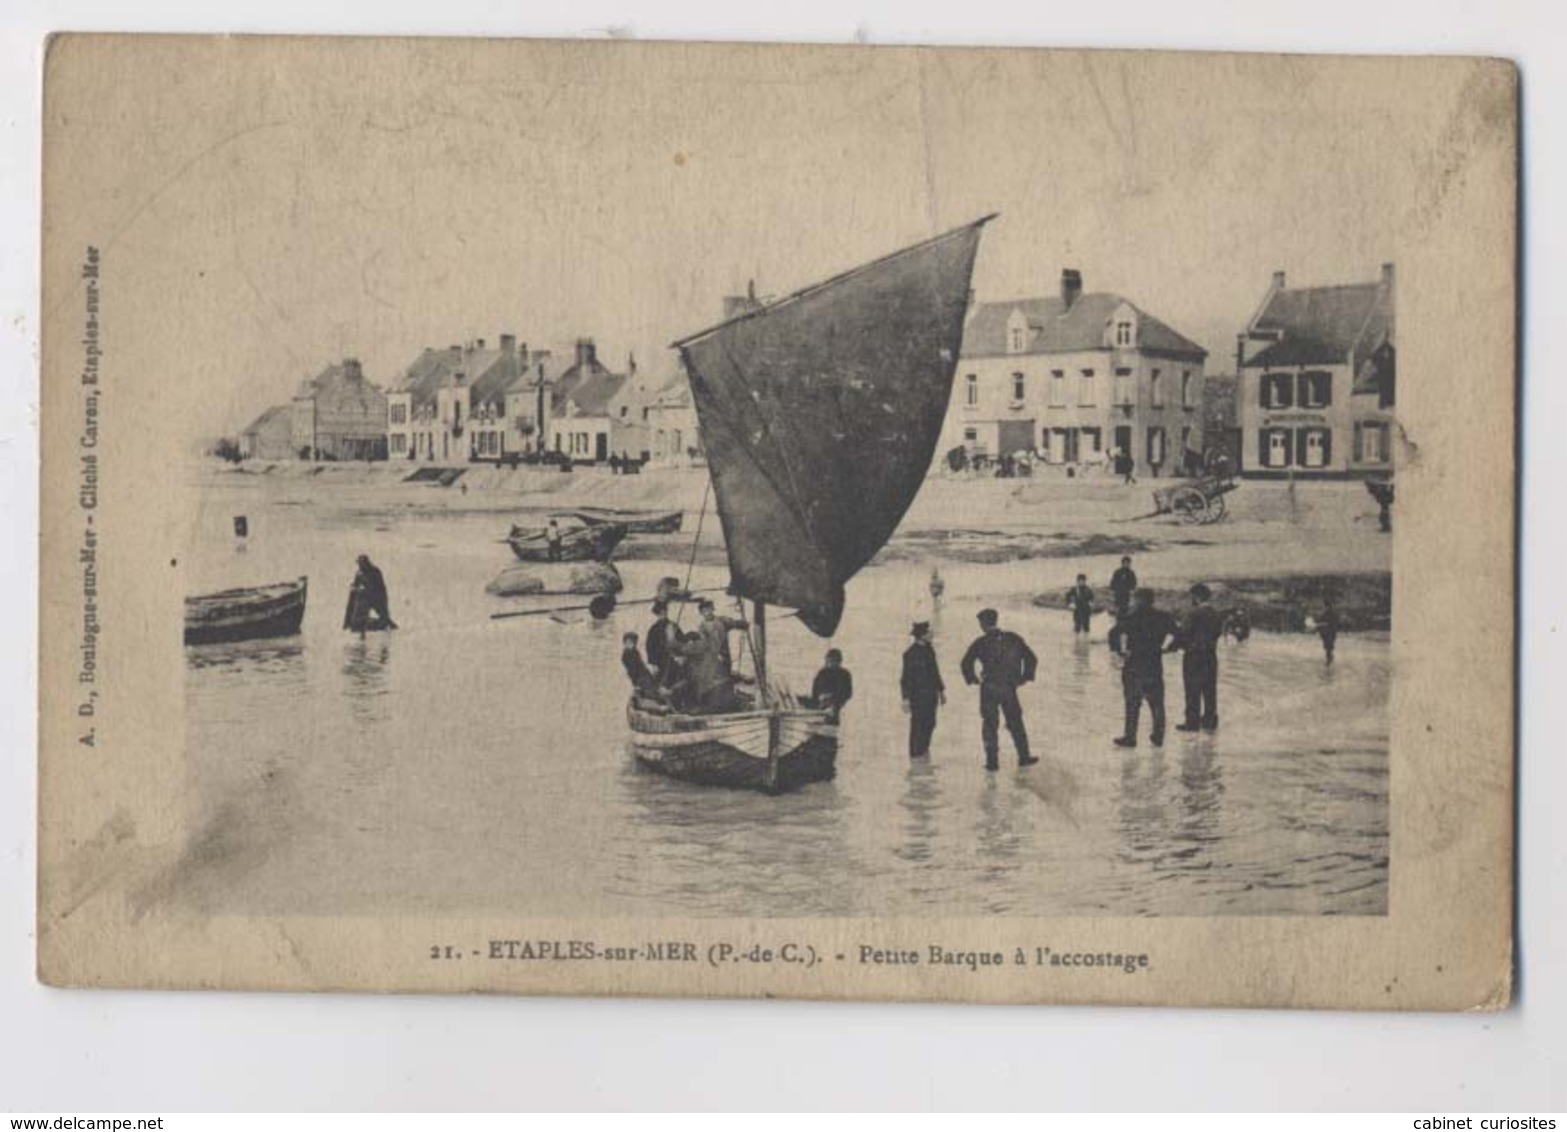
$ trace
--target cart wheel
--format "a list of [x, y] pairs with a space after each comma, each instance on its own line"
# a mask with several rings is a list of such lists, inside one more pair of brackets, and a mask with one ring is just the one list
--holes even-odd
[[1193, 524], [1203, 522], [1208, 505], [1203, 493], [1195, 488], [1185, 487], [1176, 490], [1171, 500], [1171, 509], [1184, 523]]
[[1223, 495], [1213, 497], [1209, 502], [1207, 514], [1205, 518], [1205, 523], [1215, 523], [1221, 520], [1226, 515], [1227, 506]]

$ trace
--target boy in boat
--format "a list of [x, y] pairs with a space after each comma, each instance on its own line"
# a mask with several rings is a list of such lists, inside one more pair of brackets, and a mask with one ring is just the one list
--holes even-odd
[[662, 698], [658, 682], [643, 660], [638, 648], [638, 635], [634, 632], [626, 632], [623, 636], [622, 664], [632, 684], [635, 695], [656, 699]]
[[944, 683], [941, 676], [932, 642], [929, 622], [917, 622], [911, 627], [913, 641], [904, 653], [900, 686], [904, 710], [910, 717], [909, 758], [928, 757], [939, 705], [945, 704]]
[[1124, 618], [1127, 614], [1132, 596], [1138, 585], [1138, 579], [1131, 566], [1132, 560], [1128, 555], [1121, 559], [1120, 567], [1113, 574], [1110, 583], [1110, 588], [1114, 597], [1117, 619]]
[[351, 584], [344, 622], [344, 628], [362, 635], [367, 631], [386, 630], [398, 628], [389, 612], [389, 598], [383, 574], [366, 555], [362, 554], [357, 557], [358, 570]]
[[1225, 618], [1210, 604], [1212, 591], [1206, 584], [1198, 583], [1190, 591], [1193, 606], [1180, 632], [1180, 646], [1184, 651], [1182, 667], [1185, 703], [1185, 719], [1176, 729], [1183, 732], [1214, 731], [1219, 727], [1216, 701], [1218, 664], [1217, 643], [1225, 632]]
[[1074, 634], [1088, 634], [1091, 630], [1091, 617], [1093, 609], [1093, 591], [1087, 584], [1086, 574], [1077, 574], [1075, 585], [1066, 594], [1066, 605], [1072, 610]]
[[1113, 740], [1117, 746], [1135, 749], [1142, 702], [1147, 701], [1152, 715], [1152, 744], [1157, 747], [1163, 744], [1165, 728], [1165, 693], [1163, 679], [1163, 652], [1174, 650], [1178, 632], [1177, 622], [1167, 613], [1154, 607], [1154, 592], [1146, 587], [1135, 591], [1132, 610], [1113, 626], [1110, 633], [1110, 647], [1124, 658], [1122, 676], [1125, 720], [1123, 734]]
[[809, 701], [811, 706], [829, 711], [831, 719], [836, 723], [842, 710], [853, 696], [852, 674], [842, 666], [843, 653], [834, 647], [825, 654], [824, 665], [815, 676]]
[[998, 717], [1003, 718], [1014, 745], [1020, 768], [1032, 765], [1039, 760], [1031, 756], [1028, 737], [1017, 693], [1018, 686], [1034, 681], [1038, 659], [1019, 635], [999, 628], [997, 611], [985, 608], [977, 616], [983, 634], [972, 643], [961, 662], [961, 670], [966, 683], [979, 686], [983, 744], [987, 770], [999, 770], [998, 737]]

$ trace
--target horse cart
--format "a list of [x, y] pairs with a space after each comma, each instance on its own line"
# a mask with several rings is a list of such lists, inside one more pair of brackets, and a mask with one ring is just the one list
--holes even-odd
[[1153, 492], [1155, 515], [1174, 515], [1186, 524], [1210, 524], [1220, 521], [1226, 513], [1225, 496], [1238, 486], [1232, 477], [1209, 475], [1168, 487], [1157, 489]]

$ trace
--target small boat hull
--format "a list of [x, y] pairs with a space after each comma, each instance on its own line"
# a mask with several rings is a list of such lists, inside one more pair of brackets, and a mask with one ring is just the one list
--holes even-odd
[[624, 526], [629, 533], [637, 534], [674, 533], [680, 531], [683, 523], [683, 512], [679, 510], [667, 511], [640, 511], [603, 508], [585, 508], [561, 514], [589, 526], [612, 524]]
[[552, 559], [544, 530], [513, 527], [506, 541], [519, 561], [536, 563], [593, 561], [606, 563], [615, 549], [628, 533], [624, 526], [617, 524], [602, 524], [564, 531], [561, 538], [559, 556]]
[[759, 710], [707, 715], [650, 712], [632, 704], [628, 709], [633, 754], [643, 766], [676, 779], [700, 785], [781, 793], [835, 777], [838, 729], [826, 712], [811, 710]]
[[306, 606], [307, 578], [301, 578], [295, 581], [260, 587], [237, 589], [185, 599], [184, 644], [195, 645], [254, 640], [297, 635], [300, 630]]

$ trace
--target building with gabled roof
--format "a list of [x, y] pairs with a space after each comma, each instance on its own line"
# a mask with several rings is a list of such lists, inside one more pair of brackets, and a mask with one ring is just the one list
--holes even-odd
[[291, 459], [298, 453], [293, 446], [293, 407], [291, 403], [274, 406], [266, 410], [240, 432], [238, 442], [239, 453], [242, 459], [277, 460]]
[[1374, 282], [1290, 288], [1283, 271], [1277, 272], [1240, 339], [1240, 384], [1238, 394], [1243, 474], [1258, 477], [1306, 477], [1381, 476], [1392, 472], [1390, 444], [1395, 394], [1394, 266], [1386, 263]]
[[358, 359], [349, 358], [329, 366], [313, 377], [304, 381], [292, 400], [291, 445], [295, 454], [304, 459], [325, 460], [373, 460], [386, 458], [388, 400], [381, 388], [366, 379]]
[[1083, 293], [1080, 272], [1066, 268], [1057, 295], [976, 303], [967, 314], [952, 404], [943, 429], [942, 452], [960, 445], [975, 464], [1021, 454], [1055, 465], [1102, 465], [1118, 452], [1131, 456], [1137, 472], [1157, 475], [1179, 469], [1184, 451], [1202, 452], [1201, 401], [1206, 350], [1123, 296], [1108, 292]]

